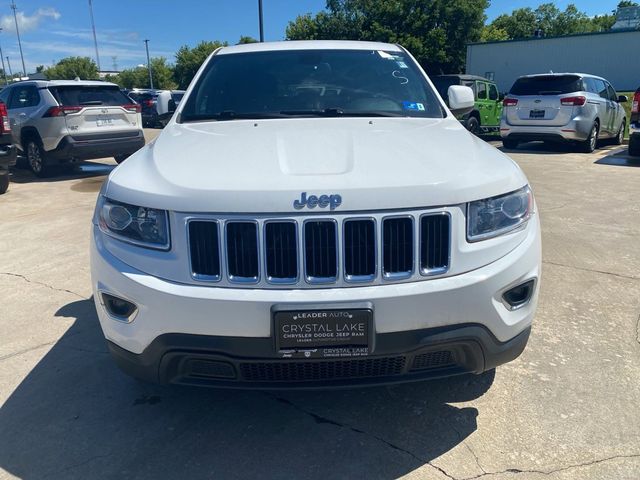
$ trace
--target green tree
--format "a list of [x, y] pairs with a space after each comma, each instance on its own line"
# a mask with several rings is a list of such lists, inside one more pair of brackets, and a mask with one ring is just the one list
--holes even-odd
[[196, 46], [192, 48], [185, 46], [180, 47], [176, 54], [176, 62], [174, 70], [174, 79], [180, 88], [185, 89], [189, 84], [202, 64], [213, 51], [223, 46], [228, 46], [227, 42], [211, 41], [202, 41]]
[[258, 40], [250, 36], [243, 36], [245, 35], [241, 36], [237, 44], [241, 44], [258, 43]]
[[45, 66], [43, 65], [38, 65], [36, 68], [36, 73], [40, 73], [44, 71], [45, 70]]
[[617, 8], [634, 7], [636, 7], [640, 5], [638, 3], [634, 1], [623, 0], [618, 3]]
[[[494, 19], [490, 24], [485, 26], [482, 33], [482, 38], [488, 40], [497, 39], [501, 40], [508, 39], [516, 39], [532, 37], [536, 30], [541, 30], [544, 36], [556, 36], [609, 30], [615, 22], [615, 15], [603, 15], [592, 17], [581, 11], [573, 4], [569, 4], [564, 11], [557, 8], [554, 3], [542, 3], [535, 10], [527, 7], [513, 10], [511, 14], [503, 14]], [[497, 36], [501, 36], [502, 32], [506, 32], [506, 38], [492, 38]], [[622, 1], [619, 5], [627, 6], [632, 2]]]
[[71, 80], [77, 77], [83, 80], [94, 80], [98, 79], [98, 69], [96, 64], [90, 57], [68, 57], [62, 59], [54, 66], [44, 69], [44, 73], [48, 79], [66, 79]]
[[[147, 66], [139, 66], [137, 67], [123, 70], [119, 74], [112, 76], [107, 76], [104, 80], [116, 83], [124, 88], [150, 88], [149, 76]], [[154, 88], [159, 89], [175, 89], [177, 85], [173, 77], [174, 76], [173, 67], [167, 63], [166, 57], [155, 57], [150, 60], [153, 78]]]
[[462, 71], [464, 67], [467, 43], [479, 40], [485, 18], [484, 13], [489, 4], [488, 0], [432, 0], [427, 2], [423, 0], [327, 0], [326, 9], [315, 15], [310, 14], [299, 16], [287, 26], [286, 37], [291, 40], [314, 39], [343, 39], [380, 41], [401, 44], [408, 49], [427, 70], [433, 73]]

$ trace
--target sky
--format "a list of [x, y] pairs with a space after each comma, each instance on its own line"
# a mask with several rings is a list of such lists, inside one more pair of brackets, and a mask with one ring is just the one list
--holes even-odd
[[[150, 56], [164, 56], [172, 63], [176, 50], [183, 45], [195, 46], [200, 40], [218, 40], [236, 43], [242, 34], [259, 38], [257, 0], [112, 0], [92, 0], [102, 70], [129, 68], [146, 62], [143, 39], [149, 39]], [[89, 0], [15, 0], [26, 69], [32, 73], [38, 64], [48, 66], [65, 57], [73, 55], [95, 57], [89, 10]], [[324, 8], [325, 0], [263, 0], [265, 41], [283, 40], [287, 23], [298, 15], [318, 12]], [[22, 70], [13, 14], [8, 0], [0, 0], [0, 42], [5, 62], [8, 55], [13, 73]], [[510, 13], [513, 9], [528, 6], [534, 8], [545, 1], [509, 0], [493, 0], [487, 14], [489, 21], [502, 13]], [[590, 15], [607, 13], [614, 9], [619, 0], [572, 0], [578, 7]], [[557, 1], [556, 5], [563, 10], [572, 1]]]

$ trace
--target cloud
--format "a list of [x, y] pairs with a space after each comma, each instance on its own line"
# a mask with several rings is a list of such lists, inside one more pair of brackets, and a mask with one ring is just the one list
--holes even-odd
[[[20, 31], [20, 34], [37, 29], [43, 21], [48, 22], [60, 20], [61, 14], [53, 8], [41, 8], [31, 15], [29, 15], [21, 11], [17, 11], [16, 15]], [[0, 26], [6, 33], [15, 33], [15, 24], [13, 14], [0, 16]]]

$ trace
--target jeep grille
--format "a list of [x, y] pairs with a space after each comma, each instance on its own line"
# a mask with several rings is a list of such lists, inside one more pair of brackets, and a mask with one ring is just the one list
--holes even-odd
[[220, 286], [277, 288], [286, 286], [300, 288], [344, 286], [391, 283], [423, 279], [427, 276], [444, 274], [449, 270], [451, 221], [447, 212], [430, 212], [401, 215], [343, 216], [339, 218], [318, 218], [312, 217], [232, 219], [218, 218], [190, 218], [187, 227], [192, 277], [199, 282], [219, 282]]

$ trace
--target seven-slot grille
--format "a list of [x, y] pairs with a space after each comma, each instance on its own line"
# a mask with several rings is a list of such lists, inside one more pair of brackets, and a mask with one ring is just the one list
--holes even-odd
[[442, 274], [449, 270], [451, 217], [445, 212], [375, 217], [349, 217], [336, 219], [318, 218], [295, 218], [256, 220], [220, 219], [205, 219], [193, 218], [188, 221], [188, 237], [192, 275], [195, 280], [217, 282], [237, 286], [264, 286], [295, 285], [301, 288], [336, 284], [351, 285], [417, 280], [426, 276]]

